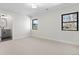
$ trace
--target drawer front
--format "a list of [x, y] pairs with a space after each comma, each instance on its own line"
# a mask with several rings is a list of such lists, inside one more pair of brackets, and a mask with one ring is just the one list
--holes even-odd
[[4, 29], [0, 32], [2, 32], [1, 35], [2, 38], [7, 37], [13, 36], [12, 35], [11, 30], [6, 30]]

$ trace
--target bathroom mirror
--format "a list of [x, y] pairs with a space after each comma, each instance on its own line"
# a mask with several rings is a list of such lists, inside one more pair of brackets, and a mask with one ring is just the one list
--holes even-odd
[[7, 27], [7, 17], [6, 19], [7, 15], [2, 13], [0, 15], [0, 28], [2, 28], [3, 30], [3, 28]]
[[3, 28], [7, 26], [7, 19], [0, 18], [0, 27]]

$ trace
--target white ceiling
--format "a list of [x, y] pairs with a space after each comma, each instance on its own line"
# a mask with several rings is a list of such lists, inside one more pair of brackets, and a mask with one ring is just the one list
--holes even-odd
[[54, 7], [58, 5], [61, 5], [61, 3], [42, 3], [38, 4], [38, 8], [34, 9], [30, 6], [32, 5], [28, 5], [31, 3], [0, 3], [0, 10], [11, 12], [15, 12], [20, 14], [31, 15], [37, 14], [39, 12], [44, 12], [45, 9], [46, 11], [48, 7], [49, 10], [50, 7]]
[[33, 15], [33, 14], [41, 11], [42, 13], [42, 10], [49, 8], [49, 7], [59, 5], [59, 3], [42, 3], [38, 4], [38, 8], [34, 9], [30, 6], [32, 5], [28, 5], [31, 3], [0, 3], [0, 10], [13, 12], [20, 13], [20, 14]]

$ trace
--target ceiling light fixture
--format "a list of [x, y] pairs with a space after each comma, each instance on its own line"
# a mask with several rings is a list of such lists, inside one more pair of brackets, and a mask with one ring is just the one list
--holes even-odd
[[35, 3], [31, 4], [32, 6], [32, 8], [37, 8], [38, 7], [37, 4], [33, 4]]
[[32, 8], [38, 8], [43, 5], [40, 3], [28, 3], [25, 5], [27, 5]]

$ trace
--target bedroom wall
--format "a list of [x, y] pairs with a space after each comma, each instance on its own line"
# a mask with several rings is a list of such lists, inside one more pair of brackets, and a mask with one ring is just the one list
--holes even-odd
[[13, 20], [13, 39], [19, 39], [26, 38], [30, 36], [30, 18], [28, 16], [15, 13], [16, 14], [12, 14]]
[[75, 4], [71, 6], [67, 6], [61, 7], [61, 5], [55, 8], [51, 8], [53, 9], [45, 13], [40, 14], [36, 16], [32, 16], [34, 17], [31, 19], [36, 18], [39, 20], [38, 30], [34, 31], [33, 29], [32, 31], [32, 35], [33, 37], [37, 37], [46, 39], [59, 41], [62, 42], [74, 44], [78, 44], [79, 46], [79, 31], [62, 31], [61, 28], [61, 14], [69, 13], [74, 12], [75, 12], [79, 11], [79, 4]]

